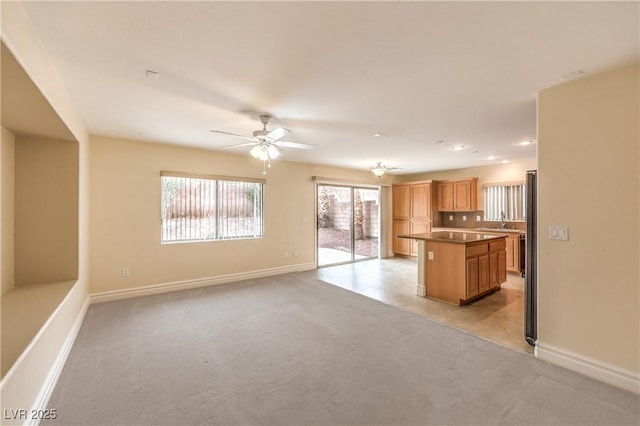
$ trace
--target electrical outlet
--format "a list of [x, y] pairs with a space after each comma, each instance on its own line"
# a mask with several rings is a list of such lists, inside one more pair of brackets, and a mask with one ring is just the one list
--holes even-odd
[[428, 260], [434, 260], [434, 252], [432, 251], [428, 251]]
[[453, 221], [453, 215], [449, 215], [449, 221]]
[[481, 221], [481, 216], [479, 215], [476, 216], [476, 221]]
[[121, 272], [121, 276], [126, 278], [127, 277], [129, 276], [129, 269], [125, 267], [126, 268], [122, 268]]
[[466, 215], [463, 215], [462, 218], [463, 221], [466, 221], [467, 219]]
[[283, 252], [283, 257], [286, 258], [290, 257], [289, 256], [289, 253], [286, 251]]

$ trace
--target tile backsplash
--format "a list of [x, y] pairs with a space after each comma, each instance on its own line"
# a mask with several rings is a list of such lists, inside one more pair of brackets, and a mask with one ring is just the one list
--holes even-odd
[[[433, 212], [432, 217], [432, 227], [468, 228], [481, 228], [485, 227], [492, 228], [496, 228], [501, 226], [500, 221], [484, 221], [484, 211], [477, 211], [475, 212]], [[527, 228], [525, 222], [512, 222], [508, 221], [506, 227], [509, 229], [516, 229], [524, 231]], [[477, 219], [479, 216], [480, 220]]]

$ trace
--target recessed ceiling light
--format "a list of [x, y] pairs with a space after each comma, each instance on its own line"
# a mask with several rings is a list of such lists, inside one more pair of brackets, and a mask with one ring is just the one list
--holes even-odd
[[521, 141], [519, 144], [524, 146], [525, 145], [530, 145], [535, 143], [535, 141], [533, 140], [523, 140], [525, 141]]
[[375, 133], [371, 136], [375, 137], [379, 137], [382, 136], [382, 133], [381, 133], [377, 132], [379, 133]]
[[504, 164], [508, 163], [509, 161], [505, 159], [506, 160], [502, 160], [501, 163]]
[[478, 153], [481, 151], [477, 150], [473, 150], [475, 151], [472, 151], [472, 153]]
[[491, 155], [492, 156], [488, 156], [487, 159], [488, 160], [495, 160], [496, 158], [495, 156]]
[[436, 144], [440, 144], [444, 143], [444, 140], [436, 140], [435, 142]]
[[460, 151], [465, 149], [465, 146], [461, 145], [455, 145], [450, 148], [450, 150], [456, 151]]
[[158, 80], [159, 76], [160, 75], [156, 72], [151, 70], [146, 70], [146, 77], [150, 79]]

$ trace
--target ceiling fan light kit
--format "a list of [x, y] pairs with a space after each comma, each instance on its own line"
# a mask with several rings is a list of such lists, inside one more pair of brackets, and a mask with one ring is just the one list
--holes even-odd
[[216, 130], [211, 130], [211, 132], [223, 134], [241, 138], [252, 142], [219, 147], [221, 149], [232, 148], [244, 146], [254, 146], [250, 151], [250, 155], [262, 161], [263, 161], [263, 174], [266, 174], [266, 167], [271, 167], [271, 160], [277, 158], [281, 153], [278, 147], [301, 149], [314, 149], [316, 145], [284, 141], [279, 139], [292, 133], [288, 130], [280, 127], [272, 130], [267, 130], [267, 125], [272, 116], [268, 114], [261, 114], [259, 118], [264, 127], [260, 130], [257, 130], [252, 133], [252, 137]]
[[380, 163], [382, 162], [378, 162], [376, 166], [371, 169], [372, 173], [378, 177], [379, 178], [380, 178], [384, 175], [387, 170], [387, 168]]
[[381, 178], [387, 171], [400, 170], [403, 168], [395, 167], [388, 167], [384, 165], [383, 166], [381, 162], [377, 162], [376, 166], [372, 168], [371, 167], [371, 172], [379, 178]]
[[253, 157], [258, 159], [262, 161], [266, 161], [268, 160], [277, 158], [280, 154], [278, 148], [272, 145], [268, 145], [260, 144], [251, 149], [250, 153]]

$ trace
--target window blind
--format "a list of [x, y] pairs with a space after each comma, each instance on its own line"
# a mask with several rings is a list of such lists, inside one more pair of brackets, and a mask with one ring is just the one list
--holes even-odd
[[515, 184], [511, 185], [485, 185], [484, 190], [484, 200], [485, 208], [484, 213], [486, 221], [498, 221], [502, 219], [503, 213], [506, 221], [521, 221], [526, 219], [525, 216], [526, 188], [524, 184]]
[[261, 238], [263, 234], [263, 195], [264, 183], [260, 180], [234, 178], [232, 181], [226, 177], [218, 180], [212, 176], [192, 175], [174, 172], [161, 172], [162, 195], [161, 218], [161, 239], [163, 243], [249, 238]]

